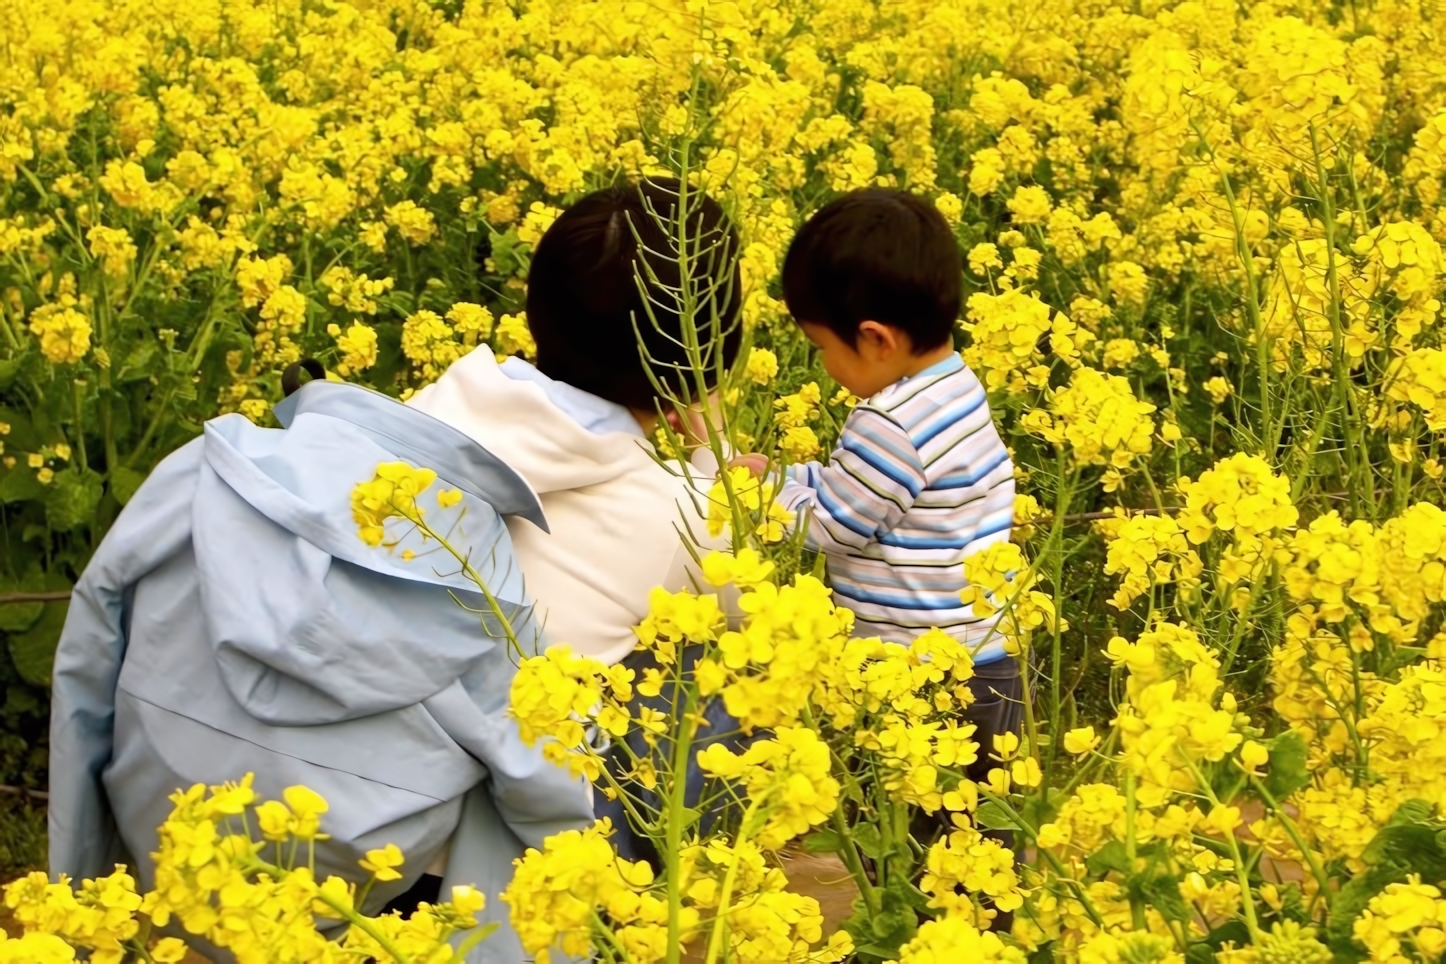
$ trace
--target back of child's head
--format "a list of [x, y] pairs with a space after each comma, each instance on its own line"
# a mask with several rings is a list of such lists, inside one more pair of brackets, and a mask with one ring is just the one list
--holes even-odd
[[869, 320], [894, 326], [906, 333], [916, 354], [948, 343], [959, 314], [962, 294], [962, 261], [956, 240], [946, 221], [929, 201], [903, 191], [872, 188], [856, 191], [835, 199], [810, 218], [796, 234], [785, 259], [782, 275], [783, 295], [788, 308], [796, 320], [825, 326], [850, 346], [855, 345], [860, 323]]
[[[609, 187], [587, 195], [564, 211], [545, 232], [534, 252], [530, 268], [526, 306], [529, 326], [537, 344], [537, 367], [548, 376], [632, 409], [653, 410], [657, 394], [639, 350], [639, 335], [655, 374], [676, 397], [689, 398], [694, 383], [674, 366], [688, 367], [676, 294], [680, 274], [667, 224], [678, 207], [679, 181], [662, 179]], [[737, 234], [718, 202], [695, 193], [689, 197], [688, 237], [690, 251], [700, 238], [702, 248], [712, 251], [694, 263], [694, 281], [715, 283], [716, 295], [696, 311], [700, 339], [707, 340], [716, 320], [725, 336], [721, 344], [723, 367], [731, 366], [743, 335], [737, 319], [741, 303]]]

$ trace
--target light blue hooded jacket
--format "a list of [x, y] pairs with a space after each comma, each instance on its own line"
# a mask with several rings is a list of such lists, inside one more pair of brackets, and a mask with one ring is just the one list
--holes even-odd
[[[437, 856], [448, 856], [443, 897], [453, 884], [472, 883], [489, 896], [485, 917], [505, 925], [468, 958], [474, 962], [517, 962], [523, 956], [498, 895], [510, 879], [513, 859], [551, 834], [592, 822], [588, 788], [523, 745], [504, 708], [515, 665], [506, 642], [448, 594], [477, 610], [485, 603], [451, 558], [413, 535], [392, 550], [365, 546], [350, 513], [350, 491], [382, 462], [401, 460], [436, 470], [439, 479], [419, 503], [441, 529], [465, 512], [451, 534], [506, 609], [525, 645], [535, 637], [503, 515], [518, 515], [546, 529], [537, 497], [522, 478], [469, 438], [430, 416], [358, 386], [313, 381], [275, 407], [284, 429], [264, 429], [235, 414], [206, 423], [204, 434], [163, 461], [126, 506], [75, 588], [54, 668], [51, 739], [50, 870], [77, 878], [97, 876], [126, 861], [149, 887], [158, 828], [170, 811], [169, 793], [196, 783], [217, 784], [253, 772], [260, 795], [278, 799], [285, 787], [304, 783], [331, 802], [322, 827], [332, 838], [317, 848], [318, 874], [362, 875], [355, 862], [368, 850], [394, 842], [406, 853], [405, 879], [375, 889], [368, 912], [407, 889]], [[452, 487], [465, 493], [460, 507], [440, 509], [434, 494]]]

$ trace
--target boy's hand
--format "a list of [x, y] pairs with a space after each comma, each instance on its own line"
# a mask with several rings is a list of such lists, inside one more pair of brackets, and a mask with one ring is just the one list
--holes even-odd
[[728, 464], [730, 468], [745, 467], [755, 479], [764, 475], [767, 470], [770, 460], [768, 456], [758, 453], [750, 453], [733, 458]]

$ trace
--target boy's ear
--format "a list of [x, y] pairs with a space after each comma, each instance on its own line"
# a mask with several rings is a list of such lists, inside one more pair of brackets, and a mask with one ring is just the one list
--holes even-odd
[[865, 320], [859, 324], [857, 340], [860, 345], [867, 345], [883, 357], [891, 357], [902, 351], [908, 352], [911, 348], [906, 334], [895, 326], [871, 320]]

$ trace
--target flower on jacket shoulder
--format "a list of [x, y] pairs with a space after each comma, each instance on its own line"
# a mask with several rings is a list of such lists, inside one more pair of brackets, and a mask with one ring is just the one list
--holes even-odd
[[373, 479], [358, 484], [352, 489], [351, 502], [353, 518], [359, 528], [359, 536], [368, 546], [379, 546], [385, 538], [385, 523], [389, 518], [400, 517], [416, 523], [424, 512], [416, 503], [417, 496], [428, 489], [436, 479], [436, 473], [430, 469], [415, 467], [405, 462], [398, 461], [378, 464]]

